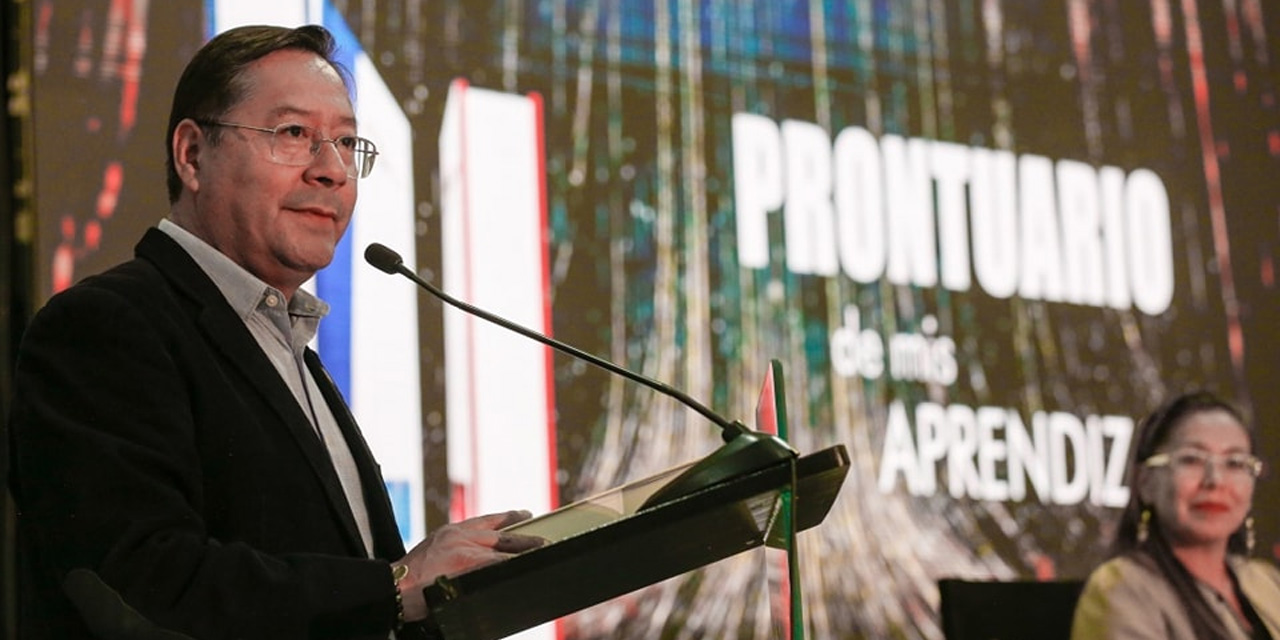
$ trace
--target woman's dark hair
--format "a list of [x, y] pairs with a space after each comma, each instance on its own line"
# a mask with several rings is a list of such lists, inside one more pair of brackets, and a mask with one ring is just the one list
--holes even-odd
[[[182, 184], [175, 167], [172, 146], [174, 130], [183, 119], [190, 118], [198, 121], [216, 120], [242, 100], [248, 88], [244, 75], [246, 68], [259, 59], [277, 51], [291, 49], [313, 52], [323, 58], [348, 82], [348, 71], [334, 59], [335, 41], [327, 30], [317, 25], [308, 25], [296, 28], [269, 26], [247, 26], [231, 29], [213, 38], [200, 49], [186, 67], [175, 88], [166, 136], [166, 168], [169, 203], [176, 202], [181, 192]], [[218, 142], [218, 128], [212, 128], [208, 135], [211, 145]]]
[[[1201, 594], [1196, 581], [1173, 553], [1170, 542], [1158, 524], [1159, 519], [1152, 514], [1147, 539], [1139, 542], [1138, 533], [1143, 510], [1152, 507], [1142, 502], [1138, 483], [1144, 462], [1166, 444], [1178, 426], [1192, 415], [1209, 411], [1225, 411], [1243, 426], [1247, 424], [1242, 413], [1232, 404], [1209, 392], [1195, 391], [1177, 396], [1165, 402], [1140, 422], [1136, 440], [1129, 460], [1128, 475], [1130, 499], [1121, 517], [1113, 547], [1112, 557], [1125, 555], [1157, 570], [1172, 586], [1188, 615], [1198, 638], [1229, 638], [1223, 623]], [[1229, 536], [1228, 553], [1244, 554], [1247, 550], [1245, 527]], [[1245, 426], [1253, 450], [1255, 444], [1253, 431]]]

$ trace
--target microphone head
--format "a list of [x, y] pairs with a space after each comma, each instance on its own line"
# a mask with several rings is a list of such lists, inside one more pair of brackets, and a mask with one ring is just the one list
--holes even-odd
[[367, 247], [364, 253], [364, 257], [367, 262], [374, 267], [388, 274], [395, 274], [403, 264], [403, 259], [397, 252], [379, 243], [371, 243]]

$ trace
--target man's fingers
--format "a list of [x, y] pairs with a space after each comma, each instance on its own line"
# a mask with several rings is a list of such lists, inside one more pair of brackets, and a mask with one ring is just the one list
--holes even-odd
[[501, 531], [500, 528], [530, 518], [529, 511], [510, 511], [482, 516], [442, 526], [408, 552], [404, 560], [410, 567], [410, 574], [415, 584], [427, 584], [440, 575], [456, 575], [478, 567], [500, 562], [512, 556], [544, 545], [547, 541], [538, 537]]
[[540, 537], [509, 533], [501, 533], [493, 548], [494, 550], [499, 552], [515, 554], [519, 553], [543, 546], [547, 541]]
[[530, 518], [532, 514], [527, 510], [514, 510], [510, 511], [489, 514], [473, 517], [459, 522], [454, 525], [466, 528], [473, 528], [496, 530], [521, 522]]
[[527, 510], [513, 510], [500, 514], [492, 514], [496, 516], [500, 516], [500, 520], [494, 528], [501, 529], [528, 519], [532, 516], [531, 512]]

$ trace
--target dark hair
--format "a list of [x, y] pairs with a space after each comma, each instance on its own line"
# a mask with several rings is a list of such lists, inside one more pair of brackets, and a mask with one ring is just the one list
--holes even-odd
[[[199, 121], [216, 120], [242, 100], [249, 88], [244, 78], [246, 68], [259, 59], [280, 50], [294, 49], [315, 53], [324, 59], [342, 76], [344, 83], [348, 83], [348, 71], [333, 58], [336, 46], [332, 36], [323, 26], [308, 25], [296, 28], [269, 26], [247, 26], [231, 29], [213, 38], [201, 48], [187, 65], [175, 88], [166, 136], [166, 168], [169, 203], [176, 202], [181, 192], [182, 184], [175, 167], [172, 146], [174, 130], [182, 120], [188, 118]], [[218, 144], [218, 129], [209, 130], [209, 143]]]
[[[1195, 391], [1177, 396], [1165, 402], [1140, 422], [1135, 445], [1129, 459], [1128, 476], [1130, 499], [1121, 517], [1113, 546], [1113, 556], [1126, 555], [1145, 565], [1156, 569], [1172, 586], [1188, 615], [1198, 638], [1228, 638], [1227, 632], [1220, 619], [1201, 594], [1195, 580], [1173, 553], [1170, 543], [1153, 515], [1146, 541], [1138, 541], [1138, 532], [1143, 510], [1151, 507], [1142, 502], [1138, 484], [1143, 462], [1156, 453], [1169, 439], [1178, 426], [1192, 415], [1209, 411], [1225, 411], [1246, 428], [1252, 448], [1256, 446], [1254, 435], [1240, 410], [1230, 403], [1209, 392]], [[1244, 554], [1247, 550], [1245, 527], [1241, 527], [1228, 539], [1228, 553]]]

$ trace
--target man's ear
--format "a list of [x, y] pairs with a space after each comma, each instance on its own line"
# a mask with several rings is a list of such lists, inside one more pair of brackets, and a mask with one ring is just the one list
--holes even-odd
[[207, 139], [202, 128], [192, 120], [188, 118], [179, 122], [174, 131], [172, 138], [172, 149], [175, 171], [187, 191], [197, 191], [199, 186], [200, 155], [207, 144]]

